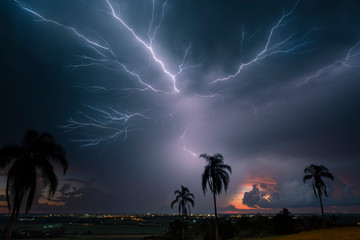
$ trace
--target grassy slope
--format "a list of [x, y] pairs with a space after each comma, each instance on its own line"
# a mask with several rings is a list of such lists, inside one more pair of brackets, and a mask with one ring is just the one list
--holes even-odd
[[276, 237], [254, 238], [250, 238], [247, 240], [360, 240], [360, 227], [343, 227], [339, 228], [333, 228], [329, 229], [317, 230], [307, 232], [303, 232], [295, 234], [288, 235]]

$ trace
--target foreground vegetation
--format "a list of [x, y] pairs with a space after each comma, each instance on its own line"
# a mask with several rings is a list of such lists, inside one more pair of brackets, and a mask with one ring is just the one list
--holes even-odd
[[[193, 215], [186, 217], [182, 223], [180, 215], [117, 215], [109, 216], [105, 214], [97, 215], [70, 215], [57, 216], [25, 215], [21, 216], [22, 221], [18, 222], [13, 233], [13, 239], [73, 239], [137, 239], [178, 240], [182, 239], [182, 229], [184, 229], [184, 240], [211, 240], [215, 239], [214, 217], [205, 215]], [[316, 240], [335, 239], [360, 239], [359, 227], [360, 215], [326, 215], [328, 229], [323, 229], [321, 216], [315, 215], [291, 215], [288, 209], [284, 209], [276, 215], [220, 215], [219, 220], [219, 239], [240, 240], [265, 240], [312, 239]], [[0, 216], [0, 230], [3, 234], [0, 239], [5, 239], [6, 227], [9, 216]]]
[[322, 229], [304, 232], [301, 232], [296, 234], [292, 234], [281, 236], [272, 237], [254, 238], [248, 238], [245, 240], [355, 240], [360, 239], [360, 226], [355, 226], [357, 227], [346, 227], [332, 228]]
[[[356, 240], [360, 239], [360, 226], [355, 226], [351, 227], [342, 227], [322, 229], [302, 232], [299, 233], [280, 236], [265, 237], [251, 238], [238, 238], [240, 237], [229, 238], [232, 240], [237, 240], [241, 239], [246, 240]], [[147, 237], [147, 235], [137, 234], [139, 235], [132, 234], [128, 235], [122, 234], [108, 234], [104, 235], [89, 235], [69, 236], [61, 238], [53, 238], [57, 240], [82, 239], [142, 239], [154, 239], [151, 237]], [[198, 238], [192, 238], [190, 239], [201, 240], [206, 239], [204, 238], [196, 237]], [[35, 240], [41, 240], [45, 238], [29, 238]], [[163, 239], [163, 237], [159, 237], [155, 239]]]
[[[264, 239], [283, 239], [278, 237], [293, 234], [300, 234], [298, 239], [324, 239], [324, 240], [328, 238], [318, 238], [309, 231], [321, 230], [337, 231], [332, 229], [340, 229], [344, 228], [344, 230], [337, 232], [343, 236], [352, 236], [344, 239], [360, 239], [360, 234], [353, 236], [355, 234], [351, 227], [355, 227], [355, 229], [360, 229], [360, 226], [355, 225], [359, 222], [358, 217], [352, 223], [348, 222], [347, 225], [339, 225], [335, 223], [340, 217], [328, 216], [327, 220], [333, 220], [327, 222], [328, 229], [323, 227], [322, 220], [319, 216], [313, 215], [294, 216], [286, 209], [284, 209], [274, 216], [267, 216], [258, 214], [254, 216], [243, 216], [225, 217], [219, 218], [219, 239], [229, 239], [233, 240], [238, 239], [255, 239], [269, 237]], [[214, 222], [212, 218], [196, 220], [190, 218], [186, 221], [185, 228], [185, 239], [192, 240], [211, 240], [215, 239], [214, 232]], [[170, 222], [168, 232], [164, 235], [160, 237], [151, 239], [176, 239], [180, 240], [181, 232], [181, 224], [179, 220], [178, 221]], [[306, 235], [310, 233], [309, 238], [302, 238]], [[350, 229], [352, 233], [347, 233]], [[333, 238], [336, 239], [343, 239], [341, 238]], [[321, 231], [319, 234], [323, 234]], [[337, 236], [339, 235], [331, 234]]]

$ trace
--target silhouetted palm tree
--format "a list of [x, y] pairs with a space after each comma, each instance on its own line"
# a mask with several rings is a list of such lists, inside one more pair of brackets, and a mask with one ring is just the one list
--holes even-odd
[[182, 239], [184, 240], [184, 217], [187, 216], [188, 211], [189, 209], [189, 213], [191, 212], [190, 209], [190, 203], [193, 207], [194, 205], [194, 195], [191, 193], [190, 192], [188, 188], [181, 185], [181, 190], [178, 190], [174, 191], [174, 195], [176, 195], [175, 201], [174, 199], [171, 204], [171, 208], [173, 208], [174, 204], [177, 203], [178, 203], [179, 207], [179, 214], [181, 215], [182, 229]]
[[[63, 147], [55, 142], [53, 136], [48, 133], [42, 133], [32, 130], [28, 130], [25, 135], [23, 140], [20, 145], [7, 145], [0, 149], [0, 168], [9, 167], [6, 188], [6, 195], [9, 211], [11, 214], [7, 235], [7, 239], [11, 238], [12, 229], [14, 222], [18, 218], [20, 207], [23, 199], [27, 194], [27, 200], [25, 210], [28, 213], [32, 205], [36, 189], [37, 172], [40, 173], [45, 186], [49, 186], [48, 195], [49, 193], [49, 198], [54, 195], [58, 184], [58, 179], [54, 172], [54, 169], [50, 161], [59, 162], [62, 166], [65, 175], [68, 165]], [[10, 203], [10, 194], [12, 197], [12, 206]]]
[[320, 203], [322, 215], [322, 221], [324, 226], [326, 225], [324, 214], [322, 199], [323, 192], [325, 196], [328, 197], [327, 192], [326, 186], [322, 178], [324, 177], [329, 179], [334, 180], [334, 177], [325, 166], [321, 165], [317, 165], [311, 164], [312, 165], [308, 166], [304, 169], [305, 176], [303, 178], [304, 183], [308, 180], [312, 178], [313, 179], [312, 184], [315, 196], [320, 199]]
[[199, 158], [204, 158], [207, 162], [204, 171], [202, 175], [202, 188], [205, 195], [207, 189], [207, 185], [213, 194], [213, 198], [215, 211], [215, 236], [216, 240], [218, 240], [219, 236], [218, 225], [217, 209], [216, 204], [216, 195], [220, 194], [224, 186], [225, 192], [227, 190], [230, 179], [229, 173], [228, 172], [232, 173], [231, 166], [224, 164], [223, 157], [220, 153], [217, 153], [212, 156], [205, 154], [201, 154]]

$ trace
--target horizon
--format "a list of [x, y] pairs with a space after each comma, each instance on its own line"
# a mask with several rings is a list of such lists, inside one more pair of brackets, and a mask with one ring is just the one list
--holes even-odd
[[[224, 157], [224, 163], [232, 167], [228, 190], [216, 196], [218, 212], [247, 212], [276, 213], [285, 207], [291, 212], [320, 212], [320, 204], [315, 195], [310, 181], [303, 183], [304, 168], [311, 164], [324, 165], [334, 176], [334, 181], [324, 178], [328, 196], [323, 198], [325, 214], [360, 212], [360, 151], [358, 145], [360, 141], [360, 18], [360, 2], [351, 0], [339, 1], [320, 0], [313, 2], [290, 0], [259, 4], [243, 0], [226, 2], [153, 0], [149, 1], [58, 1], [13, 0], [0, 2], [0, 25], [5, 35], [0, 40], [3, 51], [0, 67], [2, 75], [0, 100], [3, 116], [0, 120], [0, 148], [9, 144], [20, 144], [27, 129], [51, 133], [57, 143], [65, 148], [69, 165], [67, 173], [63, 175], [60, 166], [54, 163], [59, 185], [54, 197], [49, 200], [43, 184], [39, 178], [31, 212], [171, 212], [170, 204], [175, 198], [174, 191], [185, 185], [195, 196], [195, 205], [191, 212], [214, 212], [211, 190], [203, 193], [201, 178], [206, 161], [199, 155], [221, 153]], [[0, 214], [7, 211], [5, 192], [7, 168], [0, 171]]]
[[[51, 215], [51, 217], [62, 217], [58, 215], [90, 215], [88, 216], [97, 215], [111, 215], [106, 217], [123, 215], [126, 216], [136, 215], [137, 216], [181, 216], [181, 214], [177, 213], [89, 213], [91, 212], [85, 213], [78, 213], [74, 212], [70, 213], [58, 213], [50, 212], [38, 213], [34, 212], [26, 213], [22, 212], [24, 213], [19, 213], [19, 216], [43, 215]], [[261, 213], [257, 212], [249, 213], [240, 213], [237, 212], [233, 213], [218, 213], [218, 216], [222, 216], [233, 215], [242, 216], [242, 215], [246, 216], [250, 215], [251, 216], [261, 215], [265, 216], [269, 215], [273, 216], [274, 215], [279, 214], [279, 212], [271, 212]], [[192, 213], [187, 215], [187, 217], [195, 216], [214, 217], [214, 213], [208, 212], [210, 213]], [[299, 215], [303, 215], [305, 216], [310, 215], [321, 216], [321, 212], [315, 213], [316, 212], [303, 213], [289, 212], [292, 213], [290, 214], [295, 216]], [[326, 213], [325, 216], [338, 215], [352, 215], [356, 216], [360, 215], [360, 213]], [[0, 213], [1, 216], [9, 216], [9, 213]], [[70, 217], [72, 216], [68, 216], [66, 217]]]

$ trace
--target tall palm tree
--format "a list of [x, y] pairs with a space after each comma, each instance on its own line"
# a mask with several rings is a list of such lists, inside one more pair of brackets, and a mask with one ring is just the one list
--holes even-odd
[[[32, 205], [36, 189], [37, 175], [39, 172], [46, 188], [48, 185], [48, 192], [49, 198], [54, 195], [58, 184], [58, 180], [51, 162], [52, 161], [60, 163], [63, 169], [65, 175], [68, 165], [66, 158], [65, 151], [62, 146], [56, 143], [52, 135], [48, 133], [41, 133], [28, 129], [21, 144], [11, 145], [7, 145], [0, 149], [0, 168], [8, 168], [8, 174], [6, 186], [6, 195], [10, 216], [11, 215], [6, 238], [10, 240], [14, 221], [18, 219], [19, 212], [23, 198], [27, 195], [27, 200], [25, 210], [28, 213]], [[12, 199], [12, 205], [10, 202], [10, 195]]]
[[326, 223], [325, 219], [322, 200], [322, 195], [324, 194], [328, 198], [326, 186], [322, 178], [328, 178], [334, 181], [334, 177], [325, 166], [321, 165], [317, 165], [311, 164], [304, 169], [305, 174], [303, 178], [304, 184], [308, 179], [313, 179], [312, 182], [313, 189], [315, 194], [316, 198], [319, 198], [320, 202], [321, 209], [322, 215], [322, 220], [324, 227]]
[[202, 176], [202, 188], [205, 195], [207, 189], [207, 185], [213, 194], [213, 198], [215, 211], [215, 236], [216, 240], [219, 240], [218, 221], [216, 202], [216, 195], [220, 194], [224, 186], [225, 192], [227, 190], [230, 179], [229, 173], [233, 172], [229, 165], [224, 164], [223, 157], [220, 153], [217, 153], [212, 156], [204, 153], [200, 155], [200, 158], [204, 158], [207, 163], [204, 169]]
[[174, 199], [171, 204], [171, 208], [173, 208], [174, 204], [177, 203], [178, 203], [179, 207], [179, 214], [181, 215], [182, 229], [182, 239], [184, 240], [184, 217], [187, 216], [188, 211], [191, 212], [190, 209], [190, 203], [194, 208], [194, 195], [191, 193], [190, 192], [188, 188], [181, 185], [181, 190], [178, 190], [174, 191], [174, 195], [176, 195], [175, 201]]

